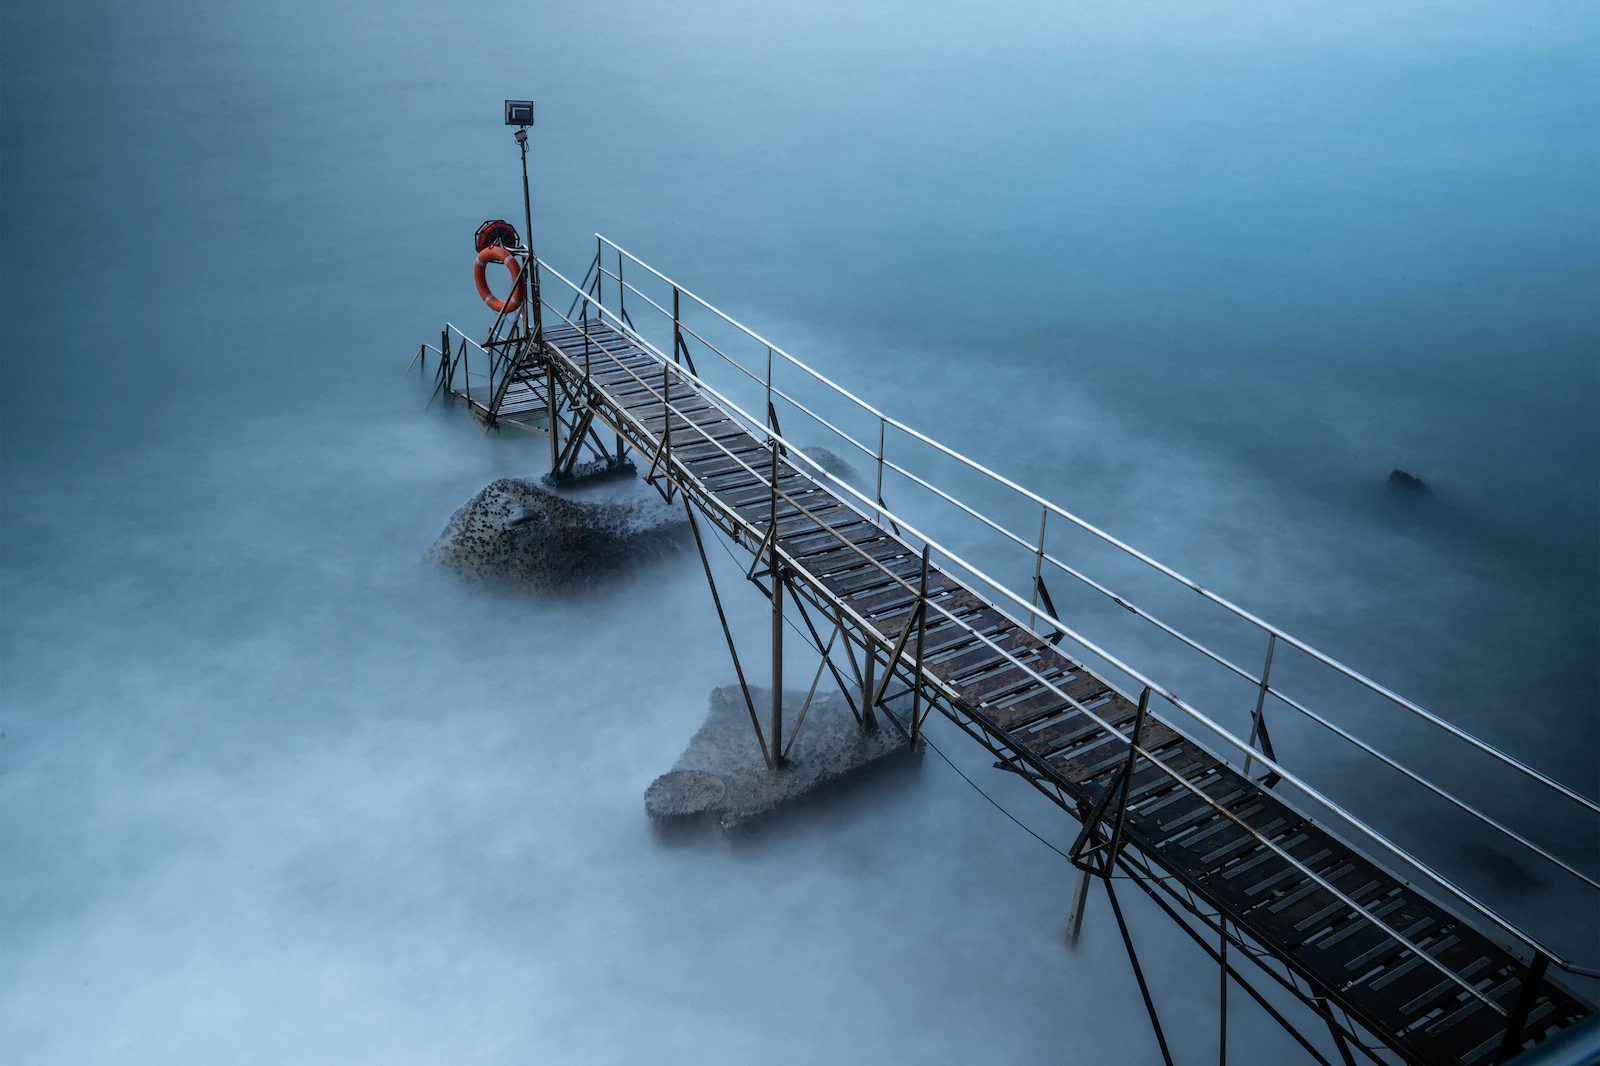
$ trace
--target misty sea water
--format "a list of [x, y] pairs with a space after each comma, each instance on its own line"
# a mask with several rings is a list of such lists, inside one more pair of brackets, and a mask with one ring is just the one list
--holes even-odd
[[[537, 251], [577, 277], [601, 230], [851, 388], [1590, 796], [1600, 792], [1600, 25], [1583, 3], [772, 3], [556, 5], [70, 1], [6, 6], [0, 96], [0, 1055], [4, 1063], [1159, 1062], [1109, 909], [1096, 897], [1075, 952], [1062, 945], [1073, 872], [933, 759], [736, 849], [665, 847], [649, 833], [640, 796], [702, 720], [707, 690], [733, 679], [697, 562], [669, 559], [585, 598], [490, 595], [455, 586], [421, 558], [453, 509], [493, 478], [545, 472], [543, 440], [481, 431], [400, 371], [447, 318], [477, 334], [490, 322], [468, 279], [471, 231], [486, 217], [521, 218], [515, 148], [498, 112], [505, 96], [538, 100], [531, 161]], [[1594, 895], [1441, 812], [1312, 728], [1284, 719], [1273, 736], [1285, 761], [1586, 965], [1600, 957]], [[1215, 971], [1148, 903], [1122, 895], [1178, 1061], [1210, 1061], [1216, 1038]], [[1348, 723], [1444, 783], [1481, 797], [1500, 780], [1421, 725], [1364, 707]], [[1063, 847], [1077, 827], [939, 722], [932, 739], [1006, 808]], [[1494, 807], [1592, 871], [1595, 826], [1513, 789]], [[1231, 1062], [1299, 1062], [1293, 1042], [1242, 995], [1230, 997]], [[766, 605], [717, 562], [735, 629], [761, 647]], [[1396, 499], [1383, 484], [1398, 466], [1434, 487], [1427, 500]]]

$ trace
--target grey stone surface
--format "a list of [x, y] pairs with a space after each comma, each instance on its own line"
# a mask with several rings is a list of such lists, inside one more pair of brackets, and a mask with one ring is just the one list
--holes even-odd
[[506, 478], [491, 483], [455, 512], [430, 550], [429, 557], [466, 579], [483, 582], [511, 582], [539, 588], [569, 587], [597, 579], [644, 558], [680, 550], [687, 545], [687, 526], [681, 507], [668, 506], [653, 489], [632, 478], [554, 489], [530, 479]]
[[[680, 825], [687, 820], [704, 819], [729, 832], [759, 820], [800, 799], [882, 760], [908, 751], [907, 741], [888, 724], [863, 732], [838, 693], [819, 693], [810, 705], [785, 767], [771, 771], [765, 766], [740, 688], [730, 685], [711, 690], [706, 718], [672, 769], [655, 780], [645, 794], [646, 811], [657, 825]], [[792, 727], [805, 697], [805, 692], [785, 692], [786, 728]], [[750, 689], [765, 730], [770, 706], [769, 690]], [[707, 776], [722, 784], [721, 796], [717, 796]]]

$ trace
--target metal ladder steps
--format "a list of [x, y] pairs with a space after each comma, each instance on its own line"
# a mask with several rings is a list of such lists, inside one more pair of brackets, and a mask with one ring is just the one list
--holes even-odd
[[[613, 383], [600, 382], [600, 386], [626, 408], [647, 407], [652, 404], [661, 407], [661, 394], [666, 394], [667, 402], [677, 405], [698, 401], [709, 407], [710, 401], [691, 384], [676, 375], [657, 373], [652, 366], [635, 373], [620, 372], [615, 374]], [[590, 375], [590, 379], [600, 379], [600, 375]]]
[[[1023, 701], [1018, 701], [1004, 707], [1004, 713], [997, 718], [1002, 728], [1011, 731], [1030, 727], [1037, 723], [1063, 713], [1081, 713], [1078, 707], [1063, 699], [1053, 691], [1047, 689]], [[1052, 679], [1052, 683], [1085, 709], [1098, 712], [1098, 708], [1119, 698], [1114, 692], [1105, 687], [1102, 680], [1076, 666], [1061, 678]]]
[[[1226, 905], [1260, 942], [1287, 949], [1326, 986], [1340, 990], [1342, 1002], [1368, 989], [1372, 1002], [1360, 1005], [1391, 1033], [1408, 1025], [1440, 997], [1457, 998], [1449, 989], [1460, 987], [1441, 979], [1437, 972], [1312, 880], [1275, 898], [1262, 893], [1302, 874], [1258, 841], [1249, 852], [1242, 847], [1252, 837], [1234, 825], [1232, 834], [1207, 825], [1195, 833], [1172, 833], [1160, 845], [1149, 838], [1146, 812], [1130, 811], [1130, 831], [1164, 854], [1180, 859], [1213, 900]], [[1278, 845], [1399, 930], [1437, 937], [1420, 947], [1459, 973], [1479, 965], [1490, 945], [1441, 910], [1420, 899], [1310, 823], [1301, 821], [1277, 801], [1232, 788], [1246, 797], [1252, 825], [1265, 818], [1264, 832], [1279, 835]], [[1452, 1042], [1463, 1055], [1493, 1040], [1500, 1025], [1495, 1020], [1484, 1033], [1469, 1024]], [[1460, 1018], [1443, 1025], [1446, 1015], [1433, 1022], [1435, 1038], [1477, 1013], [1464, 1003]], [[1223, 788], [1231, 783], [1232, 771], [1217, 775]], [[1436, 1061], [1460, 1061], [1451, 1053]]]
[[[658, 418], [663, 408], [662, 389], [657, 382], [652, 388], [649, 384], [635, 386], [627, 390], [608, 391], [613, 401], [634, 415], [644, 416], [652, 411]], [[722, 414], [721, 410], [695, 394], [686, 390], [670, 389], [666, 401], [673, 409], [675, 414], [681, 415], [710, 409]]]
[[[938, 656], [925, 661], [927, 669], [937, 677], [948, 683], [956, 679], [993, 668], [1006, 660], [1006, 654], [980, 641], [974, 636], [967, 643], [959, 646], [953, 645]], [[995, 643], [1007, 653], [1011, 653], [1016, 645], [1025, 645], [1032, 634], [1018, 626], [1006, 630], [1005, 639], [996, 639]]]
[[[972, 610], [961, 608], [953, 610], [960, 622], [940, 617], [930, 622], [924, 634], [924, 660], [943, 646], [969, 639], [971, 635], [961, 623], [969, 624], [982, 631], [994, 624], [982, 609]], [[909, 606], [892, 614], [876, 616], [864, 611], [859, 612], [871, 625], [886, 648], [892, 647], [910, 613]]]
[[[1036, 755], [1048, 759], [1105, 730], [1102, 726], [1076, 710], [1071, 710], [1064, 719], [1035, 733], [1019, 732], [1015, 734], [1020, 743]], [[1133, 718], [1133, 709], [1119, 707], [1113, 712], [1102, 712], [1100, 716], [1120, 729]], [[1090, 702], [1103, 706], [1110, 700], [1102, 697]], [[1090, 710], [1098, 710], [1094, 705]]]
[[822, 578], [823, 584], [837, 595], [843, 597], [880, 588], [903, 581], [915, 588], [918, 584], [921, 567], [920, 558], [900, 556], [889, 560], [871, 563], [864, 562], [852, 570]]
[[877, 528], [863, 521], [846, 525], [836, 525], [829, 529], [815, 527], [782, 537], [778, 540], [783, 550], [792, 559], [801, 560], [811, 554], [824, 550], [843, 549], [845, 544], [867, 545], [878, 539], [881, 535]]
[[[694, 476], [710, 492], [723, 493], [758, 484], [766, 484], [759, 469], [762, 459], [761, 453], [753, 451], [736, 458], [717, 453], [715, 460], [709, 456], [683, 463]], [[675, 446], [673, 458], [681, 460], [681, 455]]]
[[603, 345], [609, 342], [617, 343], [638, 350], [633, 344], [609, 326], [596, 319], [590, 319], [571, 325], [565, 323], [545, 329], [545, 339], [566, 348], [568, 340], [582, 345], [586, 335], [591, 345]]
[[[914, 583], [912, 589], [896, 584], [884, 590], [858, 593], [846, 598], [854, 610], [873, 619], [897, 625], [898, 616], [908, 614], [915, 606], [920, 597]], [[950, 578], [936, 571], [930, 571], [927, 593], [929, 600], [958, 597], [965, 593], [965, 589]], [[944, 620], [935, 612], [929, 610], [926, 622], [930, 629], [937, 620]], [[952, 606], [946, 605], [947, 610], [953, 610]]]
[[[731, 420], [720, 416], [720, 410], [715, 408], [704, 408], [686, 412], [671, 411], [670, 418], [672, 432], [675, 437], [684, 432], [694, 439], [719, 439], [716, 433], [706, 432], [719, 427], [727, 426], [730, 431], [739, 427]], [[663, 437], [666, 421], [661, 415], [659, 405], [644, 405], [630, 411], [657, 440]], [[716, 412], [716, 416], [707, 418], [692, 417], [701, 414], [707, 410]]]
[[907, 556], [904, 546], [889, 538], [883, 537], [848, 546], [842, 545], [804, 555], [790, 555], [793, 559], [819, 578], [842, 576], [861, 568], [878, 564], [886, 564]]
[[[924, 669], [938, 677], [938, 671], [928, 667], [929, 660], [948, 651], [970, 648], [991, 649], [963, 625], [952, 622], [942, 616], [938, 616], [925, 635], [924, 650]], [[992, 620], [975, 618], [976, 612], [964, 615], [957, 610], [957, 617], [968, 625], [972, 625], [992, 641], [1004, 647], [1017, 631], [1000, 616], [994, 615]]]
[[831, 546], [810, 546], [803, 550], [797, 549], [791, 551], [791, 557], [819, 574], [842, 574], [853, 568], [905, 557], [913, 557], [913, 553], [898, 541], [886, 535], [878, 533], [847, 544], [837, 543]]
[[[612, 393], [626, 385], [648, 384], [659, 389], [661, 374], [651, 372], [658, 364], [647, 358], [626, 358], [617, 352], [607, 351], [592, 348], [588, 354], [587, 378], [593, 384]], [[561, 349], [561, 353], [582, 372], [584, 368], [585, 355], [581, 350]]]
[[711, 471], [720, 469], [718, 464], [727, 464], [727, 469], [739, 469], [738, 460], [742, 460], [752, 467], [757, 466], [754, 457], [768, 454], [767, 450], [751, 437], [744, 443], [718, 445], [708, 441], [687, 442], [674, 448], [674, 459], [698, 473], [702, 469]]
[[650, 366], [637, 366], [630, 362], [607, 356], [604, 365], [596, 370], [591, 363], [589, 376], [591, 383], [606, 390], [609, 395], [618, 399], [644, 392], [659, 392], [662, 384], [662, 375], [650, 373]]
[[[703, 463], [691, 470], [706, 488], [721, 495], [756, 486], [770, 490], [770, 459], [764, 465], [759, 460], [739, 462], [724, 457], [726, 461], [716, 469], [711, 469], [715, 464]], [[786, 483], [792, 485], [803, 483], [810, 485], [811, 481], [794, 472], [781, 472], [778, 481], [781, 492]]]
[[[924, 658], [955, 645], [977, 641], [974, 630], [990, 641], [1001, 643], [1012, 634], [1015, 626], [1009, 619], [985, 606], [974, 607], [968, 603], [945, 607], [958, 619], [954, 622], [940, 614], [931, 618], [924, 642]], [[892, 625], [896, 615], [868, 616], [879, 629]]]
[[[546, 340], [558, 347], [567, 358], [579, 364], [586, 353], [592, 357], [603, 357], [616, 358], [640, 350], [613, 335], [609, 336], [594, 334], [587, 338], [576, 331], [565, 330], [561, 331], [547, 331]], [[648, 359], [641, 351], [638, 357]]]
[[951, 686], [961, 692], [962, 696], [990, 718], [995, 718], [1001, 709], [996, 705], [1007, 696], [1025, 689], [1036, 691], [1040, 689], [1039, 681], [1029, 672], [1037, 673], [1049, 680], [1070, 672], [1037, 658], [1015, 655], [1020, 663], [1010, 659], [991, 672], [954, 681]]
[[641, 395], [652, 395], [659, 403], [659, 395], [664, 385], [670, 388], [676, 384], [684, 395], [699, 395], [698, 391], [679, 376], [662, 372], [659, 365], [651, 361], [640, 362], [620, 359], [607, 355], [599, 369], [591, 363], [589, 378], [591, 382], [604, 389], [615, 399], [624, 400]]
[[[1088, 781], [1126, 762], [1129, 749], [1128, 743], [1107, 731], [1103, 736], [1053, 755], [1047, 762], [1067, 779], [1078, 784]], [[1164, 750], [1184, 738], [1156, 718], [1147, 718], [1143, 728], [1140, 747], [1159, 757]]]
[[[826, 519], [848, 513], [831, 494], [819, 492], [803, 495], [793, 494], [778, 497], [776, 514], [780, 529], [785, 521], [798, 519], [813, 525], [829, 524]], [[748, 521], [757, 522], [764, 528], [771, 519], [773, 510], [769, 491], [760, 494], [750, 493], [744, 502], [724, 501], [725, 505], [738, 513]]]
[[[734, 507], [743, 507], [753, 502], [764, 501], [770, 503], [773, 496], [772, 484], [746, 475], [746, 479], [729, 484], [713, 485], [709, 483], [705, 486], [721, 500]], [[781, 469], [777, 481], [779, 509], [786, 504], [785, 496], [799, 500], [827, 498], [832, 499], [831, 494], [824, 497], [810, 480], [791, 473], [785, 474]]]
[[820, 528], [818, 519], [842, 519], [842, 521], [828, 522], [832, 532], [843, 534], [854, 527], [866, 525], [865, 520], [841, 505], [837, 509], [824, 514], [816, 510], [812, 511], [816, 518], [796, 513], [795, 518], [785, 519], [779, 518], [777, 537], [780, 542], [792, 534], [807, 530]]

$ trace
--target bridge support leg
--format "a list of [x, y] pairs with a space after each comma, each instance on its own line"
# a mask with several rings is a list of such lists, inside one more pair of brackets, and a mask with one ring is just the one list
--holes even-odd
[[1091, 875], [1087, 869], [1079, 869], [1068, 921], [1067, 942], [1069, 947], [1075, 947], [1078, 941], [1090, 883]]
[[1166, 1066], [1173, 1066], [1173, 1062], [1153, 1001], [1146, 983], [1123, 915], [1112, 885], [1112, 867], [1108, 866], [1103, 879], [1108, 897], [1143, 999]]
[[1219, 937], [1220, 972], [1219, 987], [1219, 1066], [1226, 1066], [1227, 1056], [1227, 1002], [1228, 980], [1227, 951], [1228, 942], [1226, 934], [1225, 918], [1223, 920], [1223, 929]]
[[861, 697], [863, 709], [863, 722], [869, 728], [875, 728], [877, 724], [874, 707], [875, 677], [877, 662], [876, 651], [876, 641], [867, 636], [864, 646], [863, 682], [861, 688]]
[[1337, 1049], [1345, 1066], [1358, 1066], [1344, 1034], [1335, 1023], [1332, 1006], [1326, 998], [1318, 997], [1317, 1002], [1322, 1008], [1325, 1013], [1325, 1019]]
[[772, 680], [770, 732], [772, 739], [772, 763], [774, 767], [782, 765], [783, 693], [783, 594], [784, 582], [774, 554], [771, 581], [772, 594], [771, 601]]
[[546, 359], [546, 388], [547, 414], [551, 459], [550, 477], [554, 478], [558, 474], [560, 460], [559, 423], [557, 408], [556, 380], [553, 360]]
[[753, 701], [737, 652], [704, 547], [697, 521], [687, 495], [683, 499], [689, 525], [692, 531], [718, 616], [755, 734], [765, 762], [770, 769], [773, 765], [773, 760], [763, 734]]

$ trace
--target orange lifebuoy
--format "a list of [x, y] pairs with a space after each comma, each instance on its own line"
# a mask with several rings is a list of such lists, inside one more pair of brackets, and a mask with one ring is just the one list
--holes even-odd
[[[478, 292], [489, 308], [497, 313], [517, 311], [523, 299], [521, 284], [521, 262], [510, 252], [499, 245], [491, 245], [478, 253], [474, 267], [474, 276]], [[505, 263], [510, 271], [512, 288], [509, 296], [504, 302], [493, 295], [486, 277], [486, 265], [492, 261]]]

